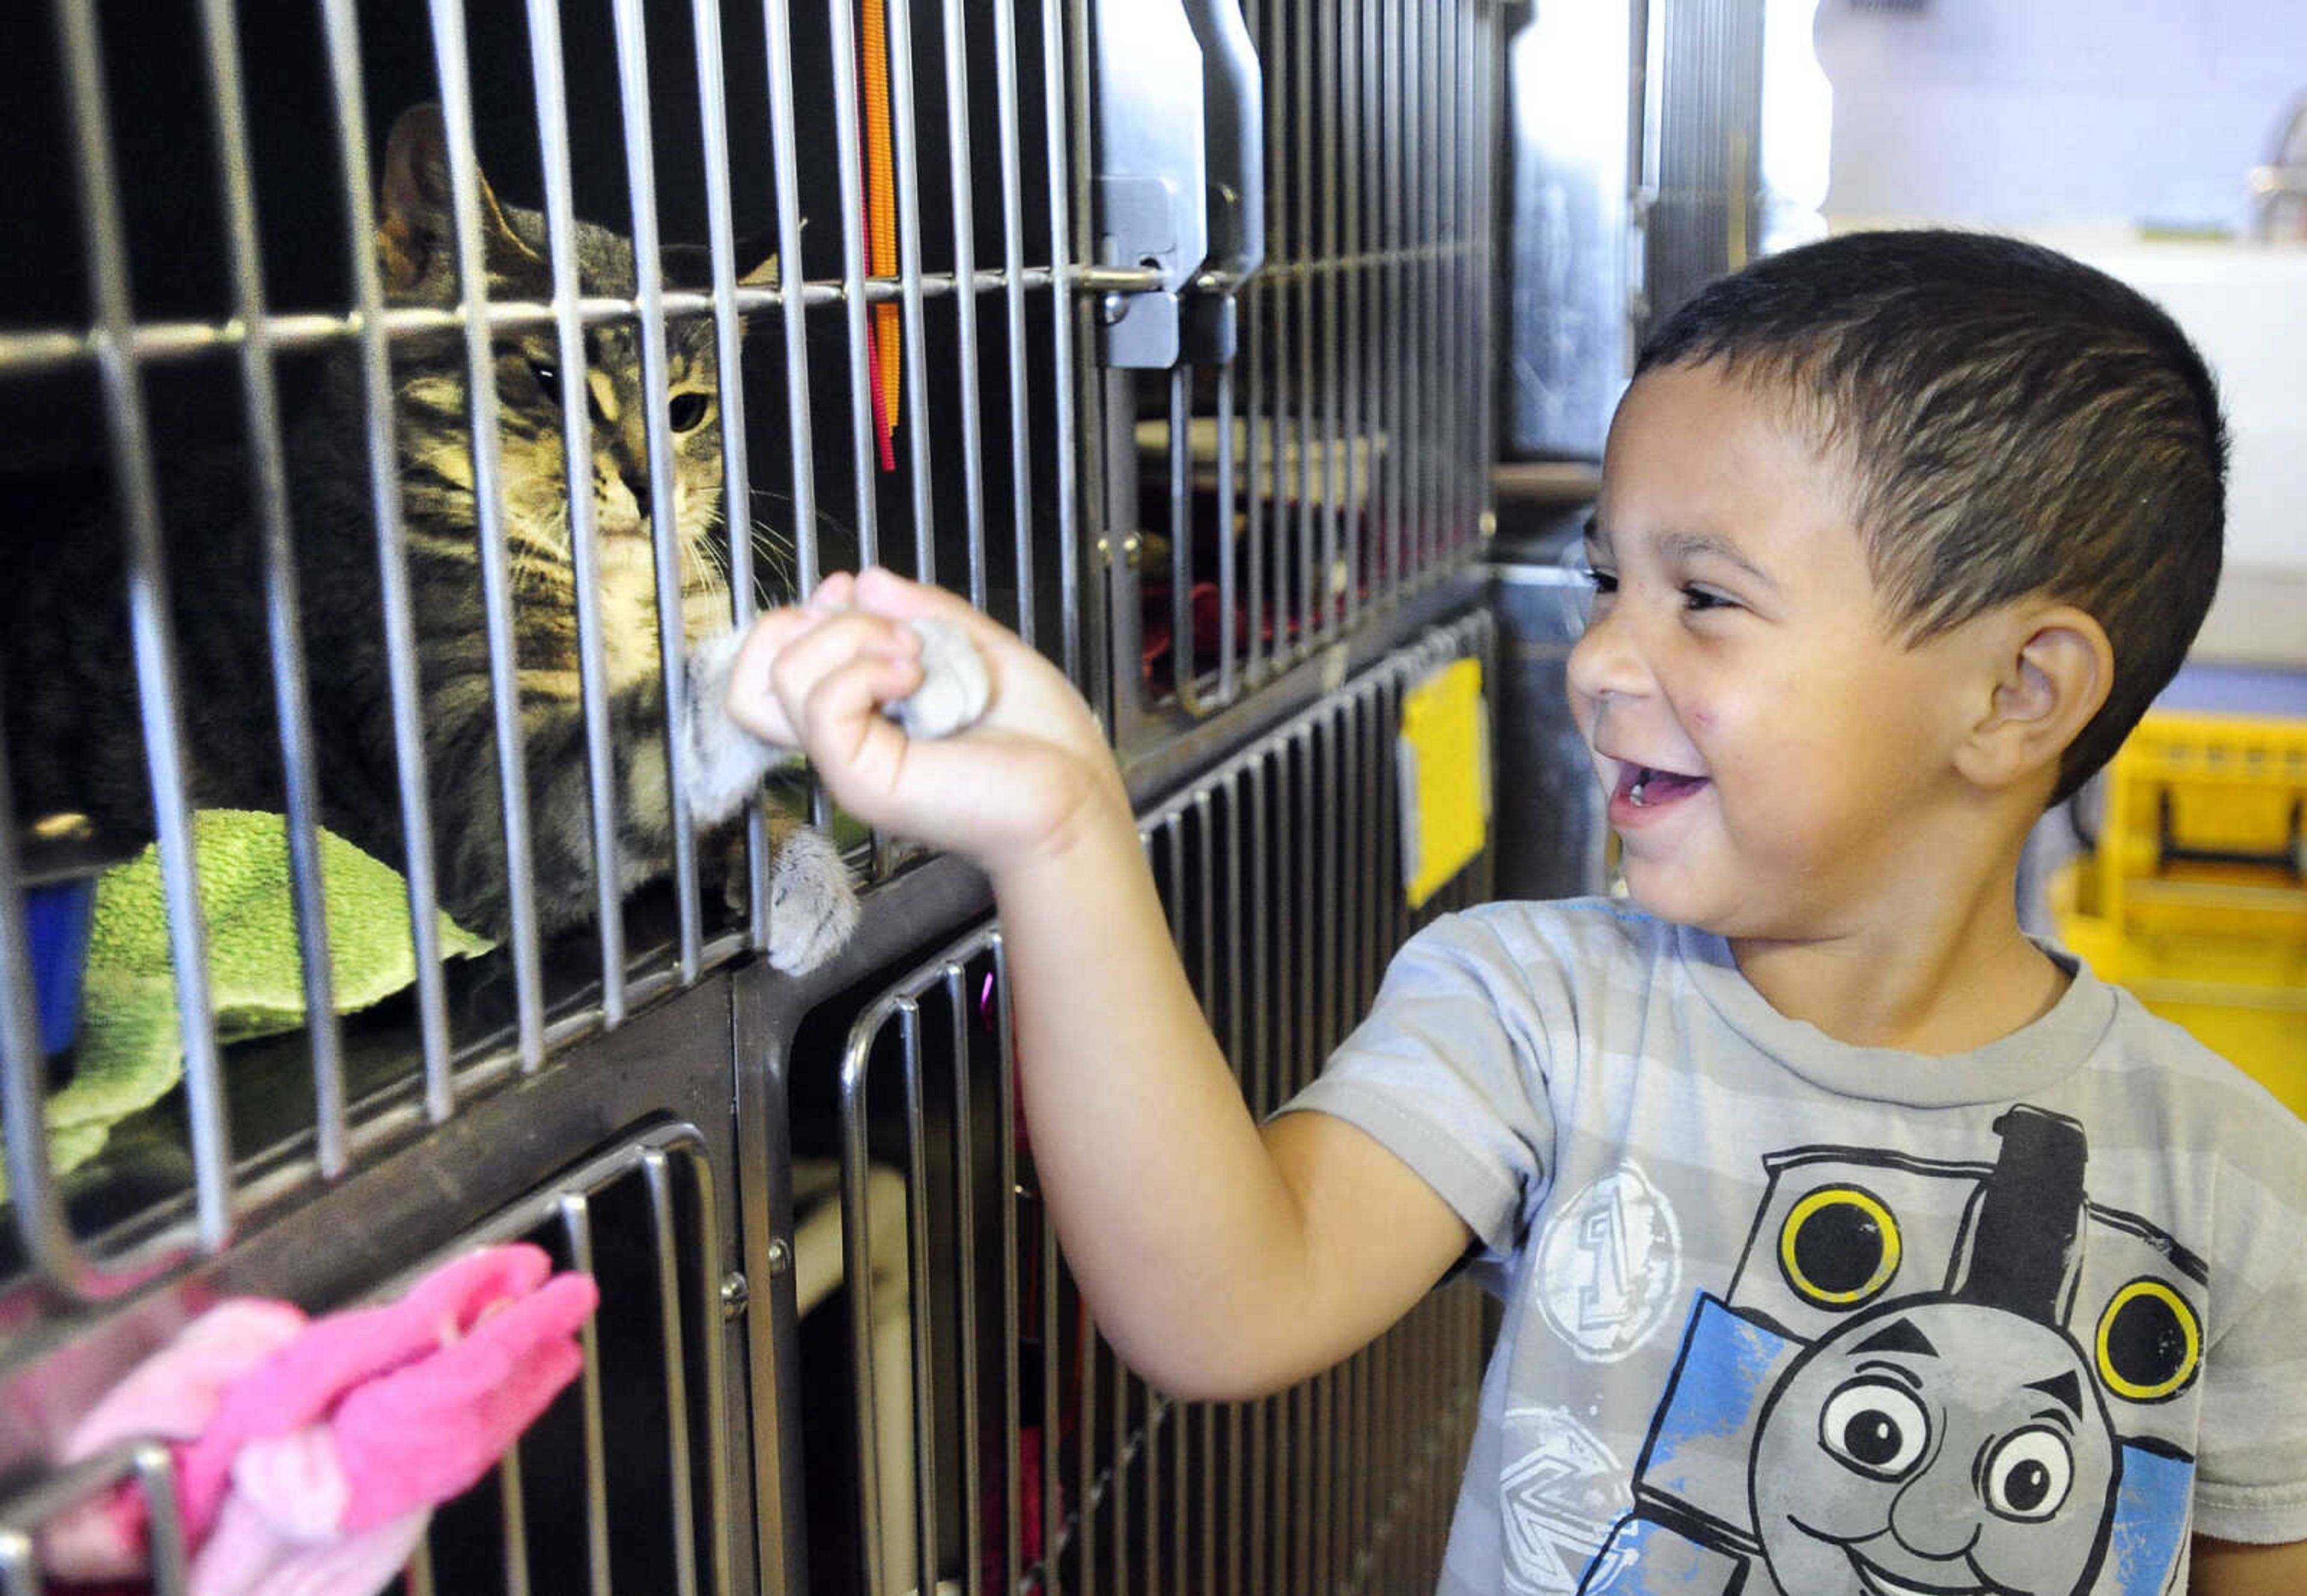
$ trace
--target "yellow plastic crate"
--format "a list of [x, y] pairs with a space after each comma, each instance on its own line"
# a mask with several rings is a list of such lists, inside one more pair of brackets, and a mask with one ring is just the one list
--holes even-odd
[[2303, 840], [2303, 814], [2307, 814], [2307, 721], [2157, 711], [2146, 716], [2109, 766], [2102, 785], [2106, 798], [2096, 852], [2063, 865], [2050, 882], [2051, 908], [2060, 939], [2104, 979], [2126, 986], [2152, 1010], [2174, 1021], [2267, 1085], [2303, 1116], [2307, 1116], [2307, 840]]

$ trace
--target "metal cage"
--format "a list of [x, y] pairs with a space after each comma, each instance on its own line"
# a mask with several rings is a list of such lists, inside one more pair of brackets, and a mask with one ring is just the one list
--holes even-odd
[[[846, 1287], [846, 1423], [853, 1429], [853, 1541], [880, 1553], [811, 1585], [895, 1596], [926, 1571], [957, 1590], [1399, 1592], [1429, 1583], [1437, 1572], [1491, 1326], [1479, 1295], [1460, 1285], [1437, 1294], [1368, 1349], [1297, 1388], [1250, 1404], [1181, 1404], [1152, 1389], [1113, 1358], [1076, 1294], [1040, 1211], [1016, 1106], [1001, 934], [991, 926], [943, 948], [871, 1000], [847, 1031], [838, 1099], [838, 1222]], [[1149, 811], [1140, 833], [1188, 972], [1255, 1111], [1267, 1113], [1310, 1079], [1373, 997], [1386, 959], [1418, 924], [1485, 896], [1491, 863], [1486, 854], [1439, 897], [1411, 911], [1397, 867], [1395, 730], [1402, 691], [1451, 657], [1493, 655], [1493, 624], [1481, 612], [1389, 656]]]
[[[730, 622], [866, 561], [952, 586], [1061, 664], [1111, 729], [1183, 948], [1260, 1111], [1318, 1066], [1411, 924], [1391, 861], [1392, 725], [1401, 687], [1433, 656], [1489, 650], [1473, 562], [1488, 533], [1498, 13], [1487, 0], [367, 0], [26, 1], [10, 11], [28, 90], [0, 139], [12, 250], [0, 266], [0, 468], [17, 541], [44, 536], [27, 484], [89, 488], [150, 805], [181, 1080], [76, 1171], [56, 1156], [34, 901], [124, 856], [0, 789], [0, 1101], [8, 1210], [0, 1277], [0, 1589], [39, 1589], [32, 1538], [47, 1514], [133, 1469], [166, 1498], [160, 1452], [55, 1469], [57, 1427], [214, 1296], [277, 1293], [316, 1309], [385, 1292], [420, 1259], [517, 1231], [631, 1283], [635, 1306], [587, 1344], [587, 1378], [490, 1485], [444, 1514], [408, 1591], [929, 1589], [1406, 1590], [1437, 1561], [1484, 1339], [1479, 1304], [1445, 1292], [1359, 1359], [1295, 1393], [1235, 1410], [1175, 1407], [1104, 1352], [1035, 1219], [1009, 1116], [998, 936], [974, 873], [879, 837], [852, 838], [866, 913], [839, 959], [799, 981], [770, 971], [769, 837], [750, 820], [725, 904], [708, 871], [724, 845], [677, 817], [654, 879], [629, 895], [613, 849], [632, 789], [605, 711], [610, 682], [589, 454], [589, 343], [632, 332], [646, 410], [634, 498], [649, 537], [662, 720], [679, 725], [689, 694], [665, 330], [710, 330]], [[324, 880], [319, 673], [293, 492], [299, 408], [328, 382], [349, 396], [346, 486], [373, 553], [384, 781], [398, 803], [412, 982], [377, 1007], [340, 1017]], [[398, 361], [427, 340], [451, 348], [464, 382], [476, 588], [510, 929], [485, 957], [448, 957], [437, 918], [443, 813], [427, 777]], [[572, 932], [539, 922], [533, 763], [522, 740], [520, 511], [509, 502], [495, 365], [516, 339], [544, 347], [566, 474], [593, 913]], [[259, 703], [277, 785], [304, 1025], [255, 1042], [220, 1024], [187, 728], [218, 698]], [[249, 549], [251, 676], [220, 681], [187, 653], [183, 450], [227, 462]], [[455, 288], [438, 305], [394, 301], [378, 268], [383, 129], [417, 102], [439, 105]], [[535, 214], [550, 292], [492, 296], [485, 235], [495, 195]], [[630, 291], [586, 292], [579, 276], [580, 217], [631, 241]], [[689, 780], [679, 736], [663, 749], [673, 794]]]

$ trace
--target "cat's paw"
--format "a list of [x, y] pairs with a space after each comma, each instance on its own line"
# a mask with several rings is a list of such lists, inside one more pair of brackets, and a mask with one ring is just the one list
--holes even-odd
[[787, 834], [778, 847], [771, 867], [768, 957], [772, 966], [792, 974], [803, 974], [827, 962], [845, 946], [857, 924], [859, 906], [854, 887], [836, 846], [824, 832], [804, 828]]
[[731, 718], [726, 705], [730, 677], [747, 635], [740, 630], [697, 641], [689, 653], [689, 798], [691, 819], [700, 825], [716, 825], [740, 811], [770, 771], [798, 761], [798, 755], [758, 739]]
[[948, 622], [931, 618], [916, 618], [908, 622], [920, 639], [923, 683], [910, 696], [888, 705], [887, 713], [900, 724], [910, 738], [932, 739], [949, 735], [972, 725], [984, 713], [990, 699], [990, 680], [983, 658], [964, 633]]

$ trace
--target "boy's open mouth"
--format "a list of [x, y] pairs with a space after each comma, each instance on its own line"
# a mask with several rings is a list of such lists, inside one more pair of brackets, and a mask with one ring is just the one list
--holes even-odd
[[1649, 808], [1684, 797], [1705, 785], [1708, 778], [1633, 764], [1621, 766], [1616, 796], [1636, 808]]

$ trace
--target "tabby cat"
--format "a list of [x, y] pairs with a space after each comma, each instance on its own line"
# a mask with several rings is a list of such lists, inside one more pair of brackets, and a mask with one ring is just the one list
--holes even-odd
[[[502, 937], [510, 923], [461, 330], [393, 342], [398, 460], [441, 905], [465, 925]], [[111, 834], [150, 835], [151, 820], [115, 524], [20, 528], [29, 566], [0, 589], [0, 691], [14, 811], [21, 823], [56, 811], [81, 811]], [[405, 854], [356, 347], [332, 356], [317, 397], [289, 426], [287, 466], [323, 824], [398, 868]], [[496, 337], [502, 479], [539, 923], [548, 934], [593, 918], [596, 902], [558, 350], [550, 327]], [[625, 892], [669, 868], [673, 817], [665, 762], [639, 326], [615, 322], [586, 331], [600, 599], [617, 796], [617, 874]], [[256, 520], [235, 473], [196, 469], [169, 476], [162, 498], [193, 803], [279, 810], [283, 801]], [[729, 820], [785, 758], [728, 722], [720, 700], [734, 651], [715, 536], [723, 484], [713, 322], [689, 317], [666, 328], [673, 461], [690, 679], [691, 817], [702, 827]], [[399, 117], [385, 150], [376, 253], [389, 305], [449, 307], [457, 301], [453, 215], [439, 111], [418, 106]], [[792, 972], [813, 967], [839, 948], [855, 922], [855, 898], [837, 853], [823, 835], [774, 818], [772, 962]], [[498, 202], [483, 181], [480, 204], [490, 299], [549, 301], [552, 291], [543, 217]], [[632, 245], [613, 231], [579, 222], [573, 240], [582, 295], [630, 300], [637, 290]]]

